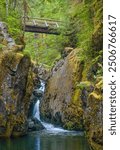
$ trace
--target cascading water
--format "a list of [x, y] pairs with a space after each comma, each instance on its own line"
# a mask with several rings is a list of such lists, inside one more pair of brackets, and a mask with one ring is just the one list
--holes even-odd
[[40, 100], [37, 100], [37, 101], [34, 107], [33, 116], [39, 120], [40, 122], [40, 117], [39, 110]]
[[[40, 122], [40, 113], [39, 108], [40, 104], [40, 100], [38, 99], [34, 107], [33, 114], [33, 116], [39, 120]], [[38, 90], [43, 92], [44, 93], [45, 88], [45, 84], [41, 79], [41, 85], [39, 89]]]
[[[70, 132], [67, 130], [65, 130], [59, 127], [60, 128], [53, 126], [55, 125], [42, 121], [41, 122], [40, 115], [40, 109], [39, 111], [40, 105], [40, 100], [41, 102], [40, 98], [39, 101], [38, 99], [34, 107], [33, 116], [36, 118], [40, 121], [47, 131], [58, 132]], [[45, 89], [45, 85], [44, 81], [41, 80], [41, 86], [38, 90], [43, 92], [43, 94]]]
[[[6, 149], [13, 150], [22, 150], [22, 149], [26, 150], [30, 149], [28, 150], [74, 150], [72, 149], [79, 150], [90, 150], [86, 138], [85, 140], [84, 134], [83, 132], [73, 131], [64, 130], [64, 129], [56, 127], [53, 125], [40, 120], [39, 107], [41, 99], [40, 101], [39, 97], [34, 107], [34, 111], [33, 114], [35, 122], [42, 124], [43, 128], [39, 130], [39, 128], [36, 130], [30, 130], [33, 131], [37, 131], [29, 133], [27, 137], [25, 136], [15, 139], [17, 138], [12, 139], [12, 138], [4, 140], [1, 141], [1, 138], [0, 141], [0, 150], [8, 150]], [[44, 82], [43, 81], [39, 90], [42, 90], [44, 93], [45, 86]], [[30, 125], [33, 125], [33, 122], [30, 122]], [[35, 129], [36, 127], [34, 126], [33, 128]], [[41, 93], [40, 91], [37, 92]], [[36, 90], [38, 90], [37, 88]], [[36, 125], [35, 123], [34, 125]], [[38, 119], [35, 119], [36, 118]], [[40, 121], [37, 121], [38, 120]]]

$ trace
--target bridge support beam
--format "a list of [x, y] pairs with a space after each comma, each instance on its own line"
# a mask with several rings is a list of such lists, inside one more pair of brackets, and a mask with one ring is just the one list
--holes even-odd
[[29, 32], [40, 33], [51, 34], [58, 35], [62, 34], [56, 29], [54, 29], [47, 27], [42, 27], [29, 25], [25, 25], [25, 32]]

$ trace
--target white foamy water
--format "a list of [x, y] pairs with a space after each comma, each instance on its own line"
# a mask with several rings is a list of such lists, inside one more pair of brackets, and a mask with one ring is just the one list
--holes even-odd
[[38, 99], [34, 107], [33, 116], [39, 120], [40, 122], [40, 115], [39, 112], [40, 114], [39, 107], [40, 101]]
[[59, 127], [55, 127], [53, 124], [47, 123], [45, 122], [40, 120], [40, 113], [39, 115], [40, 111], [39, 110], [40, 100], [38, 100], [35, 105], [34, 110], [34, 117], [36, 118], [40, 121], [41, 121], [42, 125], [44, 126], [47, 131], [58, 132], [70, 132], [67, 130], [65, 130]]
[[45, 91], [45, 84], [41, 79], [41, 87], [38, 89], [43, 92]]
[[[70, 132], [70, 131], [62, 129], [61, 127], [55, 127], [53, 124], [47, 123], [43, 121], [41, 121], [40, 116], [40, 109], [39, 111], [40, 105], [40, 100], [37, 100], [37, 101], [34, 108], [33, 116], [39, 120], [39, 122], [40, 120], [43, 126], [44, 126], [47, 131], [56, 132], [54, 133], [59, 132]], [[45, 88], [45, 84], [42, 80], [41, 82], [41, 87], [38, 89], [43, 92], [44, 92]]]
[[50, 131], [61, 132], [70, 132], [67, 130], [62, 129], [64, 128], [56, 127], [52, 124], [44, 122], [41, 122], [43, 126], [44, 126], [46, 130]]

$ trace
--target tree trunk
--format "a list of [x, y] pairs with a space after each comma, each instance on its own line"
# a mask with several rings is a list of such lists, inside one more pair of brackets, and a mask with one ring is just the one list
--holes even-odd
[[9, 12], [9, 0], [6, 0], [6, 15], [8, 18]]

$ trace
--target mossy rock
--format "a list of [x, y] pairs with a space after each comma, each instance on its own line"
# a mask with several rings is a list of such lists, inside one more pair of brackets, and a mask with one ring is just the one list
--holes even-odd
[[[26, 134], [27, 128], [26, 123], [28, 111], [30, 103], [30, 97], [33, 90], [33, 81], [31, 63], [30, 59], [28, 56], [24, 55], [21, 53], [17, 53], [13, 50], [9, 50], [8, 52], [7, 50], [0, 53], [0, 70], [1, 68], [0, 75], [0, 122], [0, 129], [2, 129], [4, 130], [1, 130], [0, 137], [7, 137]], [[3, 101], [3, 105], [2, 107], [2, 103]], [[4, 112], [3, 110], [4, 107]]]
[[90, 92], [87, 102], [88, 100], [87, 105], [87, 107], [85, 111], [84, 118], [84, 123], [86, 131], [86, 133], [88, 140], [90, 144], [93, 149], [94, 150], [102, 150], [103, 142], [103, 130], [102, 126], [103, 110], [103, 94], [102, 96], [103, 83], [102, 79], [99, 79], [95, 86], [94, 90], [91, 94]]
[[63, 112], [65, 117], [64, 116], [63, 125], [64, 123], [63, 127], [66, 129], [71, 130], [84, 130], [83, 123], [83, 110], [80, 105], [78, 107], [78, 104], [72, 104], [72, 103], [66, 108], [65, 108]]
[[86, 90], [89, 90], [90, 86], [92, 86], [92, 83], [88, 81], [82, 81], [84, 82], [79, 82], [81, 83], [77, 84], [77, 87], [81, 89], [82, 91], [85, 87]]

